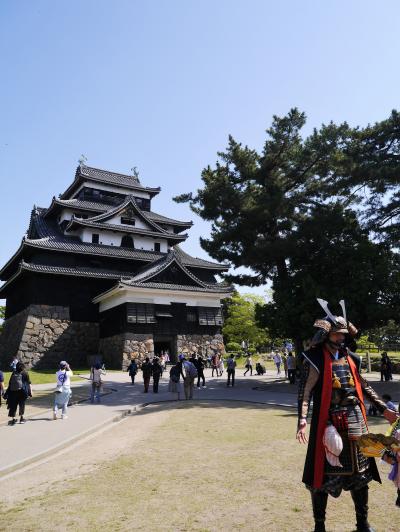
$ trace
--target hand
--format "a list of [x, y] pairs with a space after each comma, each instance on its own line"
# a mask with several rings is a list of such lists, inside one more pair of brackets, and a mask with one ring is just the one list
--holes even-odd
[[386, 409], [383, 413], [384, 417], [387, 419], [390, 424], [392, 424], [400, 417], [395, 411], [388, 409]]
[[296, 439], [301, 443], [307, 444], [306, 443], [308, 442], [308, 438], [306, 434], [307, 425], [307, 421], [305, 419], [301, 419], [298, 426], [298, 430], [296, 435]]

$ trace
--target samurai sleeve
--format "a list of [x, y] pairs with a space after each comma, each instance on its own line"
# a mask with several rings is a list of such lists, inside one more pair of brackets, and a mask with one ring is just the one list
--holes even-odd
[[305, 361], [303, 366], [302, 373], [299, 385], [298, 392], [298, 418], [307, 418], [309, 407], [313, 392], [315, 386], [317, 382], [319, 377], [319, 372], [307, 361]]
[[369, 384], [366, 379], [360, 376], [360, 380], [364, 395], [378, 410], [381, 414], [382, 413], [388, 408], [384, 402], [373, 389]]

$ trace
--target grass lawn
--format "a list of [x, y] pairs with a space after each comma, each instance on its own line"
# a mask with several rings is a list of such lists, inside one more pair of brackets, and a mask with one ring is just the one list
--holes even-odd
[[[96, 455], [96, 445], [116, 449], [107, 461], [100, 452], [96, 464], [82, 473], [73, 471], [80, 452], [77, 448], [57, 460], [63, 466], [67, 457], [70, 464], [69, 474], [56, 479], [56, 464], [49, 466], [47, 484], [43, 478], [33, 480], [36, 471], [21, 474], [20, 484], [26, 489], [13, 504], [3, 502], [0, 508], [0, 520], [3, 531], [62, 531], [66, 530], [161, 531], [256, 531], [281, 532], [312, 530], [312, 514], [309, 494], [300, 482], [306, 449], [294, 439], [296, 419], [293, 411], [234, 402], [199, 404], [178, 403], [168, 407], [152, 406], [129, 418], [89, 443], [91, 456]], [[393, 532], [398, 530], [400, 511], [394, 504], [396, 492], [392, 483], [386, 480], [387, 468], [380, 466], [384, 484], [371, 483], [371, 522], [378, 531]], [[354, 529], [354, 512], [349, 492], [336, 499], [329, 498], [327, 524], [328, 531], [346, 532]], [[134, 439], [132, 434], [152, 415], [164, 415], [157, 427]], [[7, 493], [17, 493], [17, 478], [7, 481]], [[376, 423], [381, 424], [381, 432], [387, 429], [380, 418]], [[124, 449], [118, 447], [124, 436], [126, 441]]]

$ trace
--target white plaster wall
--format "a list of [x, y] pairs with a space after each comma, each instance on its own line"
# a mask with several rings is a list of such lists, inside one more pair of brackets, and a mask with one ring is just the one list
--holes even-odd
[[[120, 248], [121, 241], [123, 234], [119, 233], [104, 231], [97, 231], [96, 229], [82, 228], [76, 232], [83, 242], [92, 243], [92, 233], [99, 234], [99, 243], [105, 245], [112, 245]], [[155, 240], [148, 237], [144, 237], [132, 234], [132, 237], [134, 241], [135, 249], [144, 249], [142, 250], [154, 251], [154, 242], [161, 242], [160, 251], [167, 253], [168, 251], [168, 243], [164, 240]]]
[[74, 214], [74, 211], [70, 209], [63, 209], [60, 214], [60, 216], [59, 223], [60, 223], [65, 220], [69, 220], [71, 219], [73, 214]]
[[[116, 225], [121, 225], [123, 229], [124, 225], [126, 224], [121, 224], [121, 217], [126, 217], [123, 215], [119, 214], [109, 219], [104, 221], [104, 223], [108, 223]], [[153, 228], [149, 225], [143, 222], [139, 217], [136, 216], [134, 217], [135, 221], [135, 227], [142, 229], [153, 230]]]
[[110, 309], [125, 303], [150, 303], [167, 305], [173, 303], [184, 303], [188, 306], [195, 307], [201, 306], [208, 307], [215, 307], [217, 308], [221, 306], [221, 300], [225, 296], [215, 296], [215, 294], [199, 294], [187, 292], [182, 292], [170, 290], [158, 290], [146, 289], [131, 288], [127, 289], [122, 289], [101, 301], [99, 307], [100, 312]]

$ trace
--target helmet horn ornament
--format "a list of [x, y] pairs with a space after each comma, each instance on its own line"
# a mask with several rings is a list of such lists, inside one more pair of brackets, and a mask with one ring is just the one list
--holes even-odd
[[344, 300], [340, 300], [339, 303], [340, 307], [341, 305], [344, 320], [347, 322], [346, 309], [345, 305], [345, 301]]
[[328, 302], [325, 300], [318, 298], [317, 299], [317, 300], [320, 305], [326, 313], [327, 317], [334, 323], [336, 323], [336, 318], [330, 311], [328, 307]]

